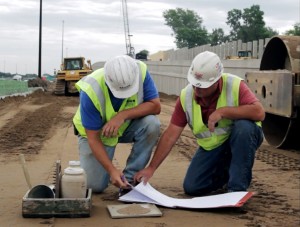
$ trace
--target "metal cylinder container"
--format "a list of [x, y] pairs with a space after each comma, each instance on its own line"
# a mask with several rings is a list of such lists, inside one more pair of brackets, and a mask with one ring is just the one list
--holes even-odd
[[266, 113], [266, 117], [263, 123], [263, 129], [266, 139], [269, 144], [278, 148], [300, 148], [300, 142], [297, 130], [300, 130], [300, 45], [300, 36], [275, 36], [270, 39], [265, 48], [260, 65], [260, 71], [246, 73], [245, 79], [249, 86], [255, 93], [265, 108]]

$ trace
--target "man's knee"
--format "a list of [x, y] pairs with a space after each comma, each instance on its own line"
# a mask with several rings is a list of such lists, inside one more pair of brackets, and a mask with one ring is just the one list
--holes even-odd
[[195, 185], [187, 183], [188, 182], [184, 182], [183, 187], [185, 194], [186, 194], [190, 196], [201, 196], [210, 192], [211, 190], [207, 188], [199, 188], [195, 187]]
[[185, 194], [190, 195], [194, 194], [195, 190], [194, 191], [194, 187], [192, 187], [192, 186], [186, 179], [183, 184], [183, 187]]
[[196, 183], [185, 178], [183, 185], [183, 187], [185, 194], [192, 196], [198, 196], [204, 193], [202, 191], [199, 187], [196, 186], [198, 185], [194, 184]]
[[157, 139], [159, 135], [160, 131], [160, 123], [159, 119], [155, 116], [154, 115], [150, 115], [145, 117], [144, 118], [142, 123], [146, 130], [148, 136], [155, 137], [155, 139]]
[[144, 116], [143, 122], [149, 129], [151, 131], [155, 131], [159, 130], [160, 126], [160, 122], [158, 118], [154, 115], [149, 115], [145, 117]]
[[[93, 192], [98, 193], [102, 193], [108, 186], [108, 182], [105, 180], [99, 180], [99, 178], [94, 175], [92, 176], [87, 176], [87, 188], [91, 188]], [[98, 179], [94, 179], [97, 178], [98, 178]]]
[[256, 127], [258, 127], [255, 122], [254, 122], [250, 120], [239, 119], [241, 120], [236, 120], [234, 121], [234, 125], [233, 130], [239, 134], [242, 134], [252, 132], [254, 131]]
[[247, 140], [254, 136], [255, 135], [257, 131], [256, 131], [258, 126], [255, 123], [255, 122], [248, 120], [235, 120], [233, 128], [232, 127], [231, 137], [236, 139]]
[[238, 139], [238, 141], [242, 140], [247, 141], [251, 141], [259, 147], [263, 140], [263, 135], [262, 130], [256, 123], [250, 120], [236, 120], [234, 124], [234, 126], [231, 133], [231, 137], [235, 139]]
[[100, 185], [93, 184], [89, 185], [88, 183], [87, 187], [92, 189], [92, 192], [97, 193], [102, 193], [107, 187], [108, 186]]

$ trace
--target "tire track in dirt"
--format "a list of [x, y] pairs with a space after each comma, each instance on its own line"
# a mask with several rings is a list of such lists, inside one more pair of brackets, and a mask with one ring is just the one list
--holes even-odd
[[[247, 203], [241, 208], [235, 208], [225, 211], [220, 212], [232, 212], [237, 215], [237, 218], [249, 220], [247, 226], [251, 227], [270, 226], [274, 227], [289, 226], [299, 226], [300, 221], [299, 217], [300, 209], [289, 203], [287, 196], [277, 192], [276, 188], [281, 186], [273, 182], [262, 182], [255, 177], [255, 169], [254, 171], [254, 175], [249, 191], [253, 191], [257, 193], [251, 198], [251, 202]], [[291, 152], [300, 152], [298, 151], [285, 151], [282, 153], [276, 153], [267, 146], [263, 146], [256, 152], [256, 160], [261, 161], [270, 166], [275, 167], [275, 170], [285, 171], [289, 171], [293, 174], [290, 179], [280, 179], [279, 182], [291, 181], [289, 183], [295, 188], [299, 188], [300, 172], [299, 174], [300, 166], [299, 159], [292, 157], [296, 155], [291, 155]], [[197, 144], [193, 135], [188, 131], [184, 131], [176, 144], [177, 148], [187, 159], [191, 160], [198, 145]], [[284, 217], [289, 216], [289, 223]], [[162, 128], [167, 127], [164, 124]], [[295, 156], [299, 158], [299, 154]]]
[[[251, 198], [251, 202], [245, 204], [242, 209], [247, 212], [239, 218], [241, 218], [249, 220], [249, 224], [247, 226], [251, 227], [266, 226], [278, 227], [287, 226], [299, 226], [299, 209], [292, 206], [288, 201], [288, 196], [277, 192], [276, 190], [276, 186], [262, 182], [261, 182], [254, 177], [249, 191], [255, 191], [256, 194]], [[285, 217], [289, 217], [288, 219]]]
[[[0, 143], [0, 149], [2, 153], [26, 153], [35, 154], [39, 153], [44, 141], [50, 138], [53, 131], [53, 127], [67, 127], [71, 125], [73, 115], [68, 113], [63, 113], [62, 111], [65, 106], [73, 106], [78, 105], [78, 97], [58, 97], [42, 92], [36, 92], [32, 95], [27, 97], [23, 97], [23, 102], [30, 102], [30, 104], [41, 105], [41, 107], [33, 111], [28, 111], [20, 109], [18, 114], [17, 114], [12, 118], [1, 128]], [[8, 98], [5, 103], [13, 102], [15, 100], [8, 100]]]
[[[289, 226], [287, 227], [299, 226], [300, 222], [299, 217], [300, 209], [291, 202], [292, 198], [288, 192], [284, 193], [281, 187], [292, 187], [299, 190], [299, 183], [300, 177], [299, 151], [281, 151], [275, 152], [267, 146], [263, 146], [256, 152], [256, 161], [263, 164], [263, 170], [257, 171], [254, 166], [253, 179], [250, 190], [256, 192], [249, 202], [240, 208], [218, 209], [212, 212], [229, 214], [235, 218], [247, 220], [249, 227], [278, 226]], [[67, 106], [73, 107], [78, 105], [78, 97], [74, 97], [54, 96], [48, 93], [41, 92], [37, 92], [27, 97], [14, 97], [3, 100], [0, 100], [0, 110], [5, 111], [5, 106], [13, 103], [16, 109], [22, 104], [27, 102], [41, 107], [34, 111], [21, 110], [13, 118], [9, 118], [1, 129], [0, 140], [0, 152], [6, 155], [21, 153], [25, 153], [38, 154], [44, 142], [54, 134], [55, 128], [71, 127], [73, 114], [63, 112], [63, 108]], [[184, 130], [181, 137], [176, 144], [176, 149], [190, 161], [197, 147], [194, 137], [189, 130]], [[162, 104], [167, 107], [161, 113], [171, 115], [172, 113], [174, 100], [168, 101], [167, 97], [163, 97]], [[176, 194], [178, 189], [171, 186], [166, 189]], [[161, 126], [161, 132], [166, 128], [167, 122], [163, 122]], [[277, 180], [271, 180], [266, 178], [273, 175], [277, 176]], [[284, 178], [285, 173], [289, 173], [288, 178]]]
[[[299, 171], [300, 169], [300, 160], [283, 154], [274, 152], [271, 152], [265, 148], [260, 148], [256, 154], [256, 159], [271, 165], [280, 169], [280, 170], [287, 171], [292, 170]], [[286, 153], [290, 153], [292, 151], [286, 151]]]
[[[300, 208], [291, 203], [292, 198], [287, 194], [283, 194], [278, 191], [287, 185], [293, 189], [299, 189], [300, 172], [299, 174], [300, 166], [299, 159], [293, 157], [293, 151], [286, 150], [279, 153], [267, 146], [261, 146], [256, 153], [256, 160], [260, 161], [266, 164], [266, 166], [270, 166], [270, 168], [265, 168], [264, 171], [268, 172], [268, 175], [273, 175], [277, 174], [277, 180], [270, 182], [266, 179], [265, 180], [260, 176], [261, 172], [254, 173], [253, 179], [250, 188], [251, 191], [255, 191], [256, 193], [251, 202], [246, 204], [244, 208], [248, 210], [248, 213], [242, 218], [246, 218], [250, 220], [249, 226], [253, 227], [260, 226], [270, 226], [274, 227], [289, 226], [299, 226], [300, 222], [300, 216], [299, 218]], [[278, 174], [283, 172], [290, 173], [290, 178], [282, 178], [286, 175]], [[300, 198], [293, 198], [296, 199]]]

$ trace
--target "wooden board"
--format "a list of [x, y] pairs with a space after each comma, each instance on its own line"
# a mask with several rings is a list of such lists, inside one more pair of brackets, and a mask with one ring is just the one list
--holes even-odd
[[107, 208], [112, 218], [122, 218], [151, 217], [158, 217], [162, 216], [162, 212], [153, 204], [127, 204], [123, 205], [108, 205]]

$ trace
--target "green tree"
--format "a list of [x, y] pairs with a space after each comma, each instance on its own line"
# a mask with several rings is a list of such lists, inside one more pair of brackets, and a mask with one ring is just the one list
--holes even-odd
[[228, 35], [227, 37], [224, 33], [224, 30], [221, 28], [215, 28], [217, 29], [213, 29], [211, 34], [209, 34], [209, 38], [211, 46], [212, 45], [218, 45], [222, 43], [226, 43], [224, 42], [228, 41]]
[[263, 19], [264, 12], [260, 10], [260, 5], [253, 5], [249, 8], [246, 8], [242, 11], [238, 9], [234, 9], [228, 12], [227, 17], [227, 23], [232, 29], [229, 36], [231, 40], [236, 40], [240, 39], [244, 42], [246, 42], [266, 38], [279, 34], [270, 28], [265, 26], [264, 17]]
[[172, 9], [164, 11], [163, 16], [166, 22], [165, 24], [171, 27], [173, 31], [173, 36], [175, 37], [175, 41], [177, 48], [184, 48], [182, 47], [194, 48], [192, 47], [203, 45], [208, 43], [208, 33], [206, 29], [202, 24], [203, 20], [197, 13], [191, 10], [187, 9], [185, 10], [181, 8], [175, 8], [177, 9]]
[[265, 32], [265, 37], [269, 37], [267, 38], [274, 36], [274, 35], [278, 35], [279, 34], [278, 31], [276, 31], [270, 27], [266, 27]]
[[149, 51], [144, 49], [145, 50], [141, 50], [141, 51], [137, 53], [140, 54], [147, 55], [148, 56], [149, 55]]
[[231, 40], [237, 40], [239, 35], [238, 35], [240, 28], [241, 30], [242, 24], [242, 20], [241, 22], [242, 15], [242, 11], [238, 9], [233, 9], [227, 13], [227, 22], [226, 22], [232, 29], [229, 36]]
[[149, 51], [144, 49], [144, 50], [141, 51], [136, 54], [136, 59], [147, 60], [148, 54], [149, 56]]
[[294, 28], [289, 30], [285, 32], [285, 35], [287, 35], [300, 36], [300, 23], [295, 23], [294, 26]]

